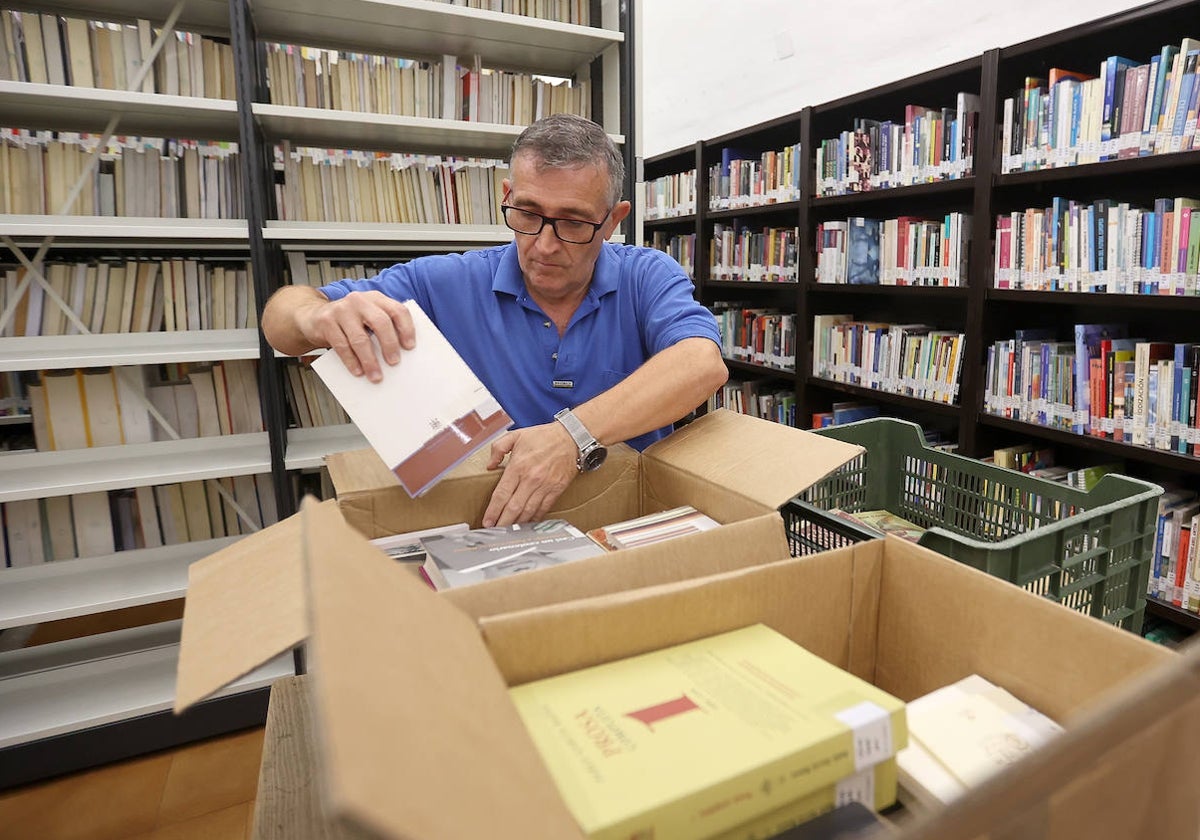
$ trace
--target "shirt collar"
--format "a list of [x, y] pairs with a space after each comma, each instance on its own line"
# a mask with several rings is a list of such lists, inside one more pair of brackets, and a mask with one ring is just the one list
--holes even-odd
[[[517, 246], [515, 242], [508, 245], [501, 259], [492, 284], [493, 291], [507, 294], [519, 299], [525, 294], [525, 285], [518, 258]], [[602, 246], [594, 268], [593, 275], [588, 294], [597, 298], [616, 291], [618, 287], [619, 267], [613, 244], [605, 241]]]

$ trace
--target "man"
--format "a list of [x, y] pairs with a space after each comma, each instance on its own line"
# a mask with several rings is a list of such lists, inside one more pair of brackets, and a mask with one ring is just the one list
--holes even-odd
[[625, 166], [602, 128], [581, 117], [555, 115], [528, 126], [514, 145], [502, 208], [506, 224], [517, 233], [513, 244], [462, 254], [429, 256], [390, 268], [371, 280], [338, 282], [317, 290], [301, 286], [282, 287], [266, 304], [262, 323], [267, 340], [280, 352], [298, 356], [320, 346], [334, 349], [352, 373], [377, 381], [382, 376], [368, 332], [376, 334], [386, 364], [398, 364], [404, 350], [414, 347], [413, 326], [402, 300], [416, 300], [513, 419], [516, 427], [492, 444], [490, 470], [508, 460], [482, 521], [485, 527], [542, 519], [578, 472], [599, 465], [605, 446], [623, 440], [640, 449], [669, 432], [671, 424], [701, 403], [727, 379], [713, 316], [692, 299], [693, 286], [679, 266], [661, 251], [606, 243], [632, 207], [620, 198]]

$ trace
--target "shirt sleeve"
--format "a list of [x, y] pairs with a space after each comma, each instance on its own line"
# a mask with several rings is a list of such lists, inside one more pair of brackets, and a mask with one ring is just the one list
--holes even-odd
[[708, 338], [720, 347], [721, 341], [714, 314], [694, 299], [694, 285], [680, 265], [664, 253], [653, 249], [645, 249], [645, 253], [638, 261], [639, 316], [645, 347], [653, 355], [685, 339], [695, 337]]
[[422, 299], [423, 284], [419, 282], [419, 266], [413, 266], [417, 261], [398, 264], [385, 269], [373, 278], [353, 280], [339, 280], [317, 289], [331, 300], [339, 300], [351, 292], [378, 291], [396, 300], [403, 301], [412, 299], [417, 301], [423, 309], [427, 309], [427, 302]]

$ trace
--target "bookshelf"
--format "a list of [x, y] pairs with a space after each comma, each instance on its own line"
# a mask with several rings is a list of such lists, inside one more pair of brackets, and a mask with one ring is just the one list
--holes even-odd
[[[286, 277], [289, 257], [392, 264], [409, 256], [504, 244], [512, 235], [502, 224], [304, 220], [282, 212], [283, 174], [277, 165], [276, 146], [331, 148], [360, 153], [505, 159], [523, 125], [275, 104], [268, 87], [267, 44], [279, 43], [440, 63], [444, 57], [499, 73], [539, 74], [588, 83], [590, 113], [624, 149], [633, 183], [632, 11], [611, 0], [592, 0], [588, 26], [416, 0], [352, 0], [346, 3], [208, 0], [178, 4], [161, 0], [52, 0], [22, 6], [25, 14], [57, 15], [159, 29], [172, 19], [176, 30], [212, 40], [232, 61], [220, 98], [0, 79], [0, 106], [6, 126], [30, 131], [99, 134], [117, 118], [116, 134], [237, 143], [238, 162], [220, 192], [240, 191], [238, 211], [188, 218], [21, 213], [0, 214], [0, 241], [31, 259], [48, 239], [47, 262], [189, 261], [246, 267], [243, 292], [252, 289], [247, 325], [172, 331], [93, 330], [0, 337], [0, 374], [81, 369], [256, 363], [261, 431], [61, 450], [10, 452], [0, 459], [0, 504], [44, 511], [89, 493], [129, 496], [140, 488], [203, 487], [212, 498], [217, 480], [256, 495], [263, 512], [283, 516], [294, 510], [302, 472], [319, 469], [329, 452], [366, 445], [352, 424], [298, 428], [284, 398], [291, 360], [279, 359], [253, 326], [262, 304]], [[169, 714], [179, 622], [166, 622], [0, 653], [0, 695], [7, 723], [0, 733], [0, 788], [262, 722], [270, 679], [295, 669], [288, 655], [241, 681], [231, 692], [178, 719]], [[122, 609], [173, 602], [185, 594], [187, 565], [237, 538], [215, 534], [210, 538], [160, 546], [94, 553], [77, 559], [0, 570], [0, 632], [11, 633], [41, 622], [87, 618]], [[30, 419], [4, 417], [0, 434], [30, 437]], [[70, 702], [59, 696], [61, 685], [70, 685]]]
[[[1200, 171], [1200, 149], [1069, 164], [1064, 157], [1052, 168], [1005, 172], [1005, 99], [1023, 89], [1026, 77], [1046, 78], [1053, 67], [1094, 74], [1110, 55], [1126, 56], [1141, 65], [1187, 36], [1199, 38], [1200, 2], [1163, 0], [983, 54], [829, 102], [810, 105], [779, 118], [697, 143], [694, 153], [678, 150], [646, 159], [646, 180], [681, 173], [694, 165], [703, 170], [721, 160], [722, 150], [733, 149], [750, 158], [781, 143], [799, 141], [804, 151], [800, 202], [739, 209], [717, 209], [708, 202], [709, 181], [698, 178], [697, 219], [645, 222], [644, 243], [658, 229], [694, 228], [698, 241], [697, 295], [705, 304], [734, 299], [796, 313], [799, 335], [795, 375], [729, 360], [731, 378], [784, 382], [794, 391], [799, 425], [843, 399], [877, 403], [883, 414], [904, 417], [941, 432], [965, 454], [984, 458], [997, 448], [1027, 441], [1054, 446], [1059, 462], [1081, 467], [1120, 460], [1128, 474], [1200, 491], [1200, 457], [999, 416], [984, 410], [988, 352], [992, 344], [1027, 328], [1056, 328], [1062, 341], [1071, 340], [1073, 324], [1128, 323], [1129, 335], [1176, 343], [1196, 341], [1195, 322], [1200, 297], [997, 287], [997, 216], [1050, 205], [1054, 196], [1082, 203], [1104, 198], [1150, 209], [1161, 197], [1200, 197], [1191, 187]], [[923, 322], [962, 333], [958, 397], [946, 404], [813, 375], [813, 316], [851, 313], [856, 319], [892, 323]], [[936, 219], [952, 212], [969, 216], [965, 282], [960, 286], [905, 286], [816, 282], [821, 225], [861, 217], [884, 220], [912, 216]], [[835, 194], [816, 167], [826, 162], [826, 143], [873, 121], [904, 121], [909, 104], [957, 112], [959, 91], [974, 94], [980, 116], [973, 132], [973, 164], [921, 184], [893, 178], [894, 186], [872, 181], [864, 191]], [[799, 282], [793, 285], [723, 281], [707, 272], [713, 225], [735, 217], [747, 224], [797, 224], [801, 232]], [[1193, 630], [1200, 626], [1195, 614], [1152, 600], [1146, 611]]]

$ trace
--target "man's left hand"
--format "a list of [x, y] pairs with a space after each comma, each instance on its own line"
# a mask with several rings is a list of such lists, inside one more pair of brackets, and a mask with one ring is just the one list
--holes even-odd
[[558, 421], [547, 424], [521, 429], [508, 433], [492, 444], [488, 469], [498, 469], [507, 455], [508, 462], [493, 494], [483, 519], [483, 527], [505, 526], [513, 523], [537, 521], [544, 517], [577, 474], [578, 448], [563, 426]]

